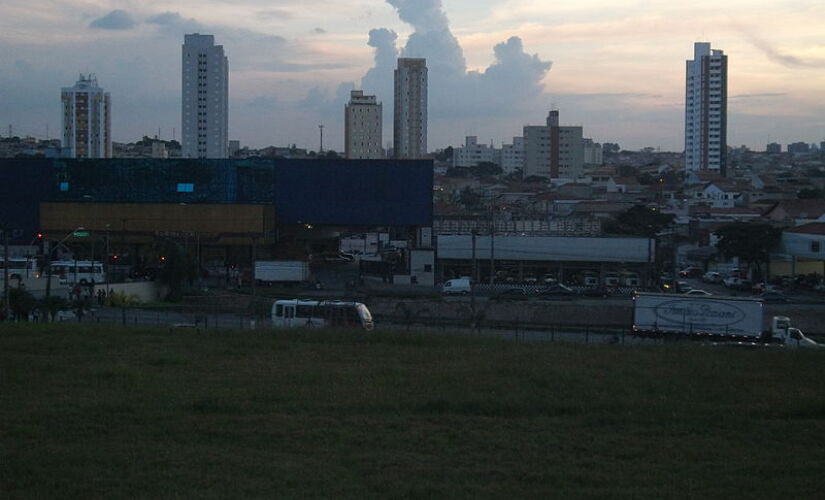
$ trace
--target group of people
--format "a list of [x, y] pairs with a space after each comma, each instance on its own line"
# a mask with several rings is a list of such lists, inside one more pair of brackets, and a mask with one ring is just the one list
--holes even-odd
[[106, 289], [99, 288], [94, 293], [95, 287], [94, 281], [88, 285], [76, 284], [69, 290], [69, 300], [79, 300], [83, 296], [88, 299], [92, 299], [94, 297], [100, 307], [106, 303], [107, 295]]

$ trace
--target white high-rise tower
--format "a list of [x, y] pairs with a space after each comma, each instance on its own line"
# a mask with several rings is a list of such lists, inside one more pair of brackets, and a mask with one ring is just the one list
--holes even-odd
[[427, 84], [428, 80], [426, 60], [422, 58], [398, 58], [398, 66], [394, 74], [394, 157], [400, 159], [422, 159], [427, 153]]
[[727, 171], [727, 56], [720, 50], [711, 50], [711, 43], [697, 42], [694, 48], [694, 59], [686, 61], [685, 143], [685, 163], [687, 171], [704, 170], [715, 170], [726, 176]]
[[214, 46], [214, 35], [186, 34], [182, 50], [182, 157], [187, 158], [228, 158], [228, 60], [224, 53], [223, 46]]
[[111, 158], [111, 132], [110, 95], [98, 86], [96, 77], [92, 74], [85, 76], [81, 74], [75, 86], [62, 88], [61, 96], [63, 105], [63, 148], [71, 148], [71, 157], [78, 158]]

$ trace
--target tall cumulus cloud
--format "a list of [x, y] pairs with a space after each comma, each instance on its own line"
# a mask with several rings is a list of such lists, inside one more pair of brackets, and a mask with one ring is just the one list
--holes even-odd
[[90, 23], [89, 27], [94, 29], [115, 30], [128, 30], [134, 28], [137, 24], [131, 15], [127, 12], [123, 10], [113, 10], [107, 14], [94, 20]]
[[362, 77], [362, 86], [367, 92], [376, 93], [386, 100], [393, 97], [393, 77], [397, 56], [427, 58], [429, 80], [428, 85], [430, 117], [435, 118], [461, 116], [482, 116], [486, 114], [497, 117], [509, 112], [514, 114], [533, 109], [542, 103], [537, 102], [543, 93], [542, 81], [553, 63], [541, 59], [536, 55], [525, 52], [521, 38], [514, 36], [493, 47], [494, 62], [483, 71], [468, 71], [462, 48], [450, 29], [448, 19], [443, 9], [441, 0], [386, 0], [397, 12], [400, 19], [411, 26], [414, 30], [402, 48], [396, 47], [397, 35], [391, 30], [384, 28], [371, 30], [368, 45], [375, 49], [373, 67]]

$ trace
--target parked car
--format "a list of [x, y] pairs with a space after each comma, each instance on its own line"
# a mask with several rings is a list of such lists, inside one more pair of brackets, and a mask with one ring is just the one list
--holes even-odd
[[763, 302], [774, 303], [785, 303], [790, 302], [790, 298], [781, 293], [777, 292], [765, 292], [758, 295], [757, 298], [761, 299]]
[[767, 284], [764, 282], [757, 282], [753, 287], [753, 292], [758, 293], [771, 292], [782, 293], [781, 287], [775, 285]]
[[752, 291], [752, 284], [749, 280], [736, 277], [730, 277], [725, 279], [724, 279], [723, 283], [725, 287], [735, 290], [746, 291]]
[[586, 287], [581, 291], [581, 295], [588, 297], [599, 297], [603, 298], [611, 296], [611, 291], [608, 287], [602, 286], [593, 286], [591, 287]]
[[682, 280], [676, 282], [675, 291], [674, 289], [673, 280], [669, 278], [664, 278], [666, 279], [661, 279], [663, 291], [670, 293], [674, 292], [683, 294], [688, 292], [692, 289], [689, 284], [685, 281], [680, 281]]
[[683, 294], [683, 295], [688, 296], [709, 296], [713, 295], [711, 293], [704, 290], [698, 289], [691, 289]]
[[721, 284], [723, 281], [723, 276], [718, 272], [707, 272], [701, 277], [702, 281], [706, 283], [717, 284]]
[[528, 292], [522, 288], [514, 288], [505, 290], [491, 297], [490, 300], [495, 301], [515, 301], [528, 300], [529, 296]]
[[703, 273], [703, 269], [699, 267], [691, 266], [682, 270], [678, 273], [680, 277], [700, 277]]
[[536, 298], [540, 300], [569, 300], [578, 295], [575, 291], [564, 285], [558, 284], [539, 289], [536, 292]]

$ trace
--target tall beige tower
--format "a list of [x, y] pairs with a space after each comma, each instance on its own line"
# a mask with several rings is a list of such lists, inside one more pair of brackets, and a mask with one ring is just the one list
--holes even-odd
[[384, 157], [384, 152], [382, 146], [382, 103], [378, 102], [375, 95], [364, 95], [362, 90], [352, 90], [350, 101], [345, 107], [345, 156], [349, 159], [380, 159]]
[[400, 159], [417, 159], [424, 158], [427, 153], [427, 86], [428, 78], [426, 60], [422, 58], [398, 58], [398, 66], [394, 74], [394, 157]]

